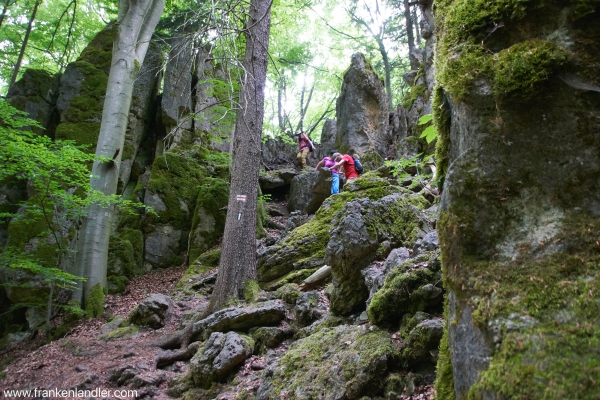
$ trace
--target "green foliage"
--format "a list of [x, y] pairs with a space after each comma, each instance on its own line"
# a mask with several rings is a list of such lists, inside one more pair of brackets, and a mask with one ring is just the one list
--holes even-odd
[[[392, 176], [398, 179], [398, 181], [404, 181], [412, 178], [412, 182], [409, 187], [410, 189], [414, 188], [428, 180], [432, 179], [432, 173], [425, 173], [425, 166], [426, 162], [432, 159], [432, 156], [428, 156], [422, 157], [422, 152], [407, 159], [403, 158], [396, 160], [388, 160], [384, 162], [384, 165], [390, 169]], [[434, 181], [429, 183], [435, 185]]]
[[[429, 145], [431, 143], [438, 138], [438, 133], [435, 127], [435, 125], [431, 124], [425, 128], [425, 130], [421, 133], [420, 138], [425, 138], [425, 139]], [[432, 122], [433, 116], [432, 114], [426, 114], [421, 117], [418, 122], [418, 125], [425, 125]]]
[[[115, 204], [126, 212], [133, 212], [134, 207], [143, 205], [123, 200], [118, 195], [106, 196], [99, 192], [91, 190], [89, 168], [95, 157], [73, 141], [54, 141], [48, 137], [39, 135], [28, 129], [32, 127], [41, 128], [38, 123], [26, 117], [26, 113], [17, 110], [4, 99], [0, 99], [0, 181], [25, 182], [32, 196], [15, 212], [1, 212], [0, 217], [8, 221], [9, 240], [0, 260], [0, 268], [34, 277], [39, 289], [47, 289], [52, 297], [55, 288], [72, 289], [79, 278], [63, 271], [63, 262], [70, 251], [68, 243], [73, 238], [76, 228], [73, 222], [79, 220], [85, 213], [86, 208], [94, 202], [104, 205]], [[44, 296], [31, 296], [15, 306], [30, 306], [41, 307], [46, 300]], [[22, 289], [32, 288], [31, 282], [16, 281], [12, 283]], [[30, 246], [30, 240], [38, 238], [35, 246]], [[27, 253], [23, 250], [29, 246]]]
[[[69, 0], [44, 0], [40, 5], [36, 15], [35, 24], [30, 36], [28, 45], [24, 55], [23, 64], [29, 68], [44, 69], [52, 74], [64, 71], [65, 67], [77, 57], [98, 31], [104, 27], [106, 21], [116, 17], [116, 3], [114, 0], [99, 2], [73, 2]], [[8, 11], [0, 29], [0, 41], [4, 45], [0, 55], [0, 92], [7, 92], [6, 83], [10, 81], [17, 58], [23, 42], [23, 38], [35, 3], [34, 1], [10, 1]]]

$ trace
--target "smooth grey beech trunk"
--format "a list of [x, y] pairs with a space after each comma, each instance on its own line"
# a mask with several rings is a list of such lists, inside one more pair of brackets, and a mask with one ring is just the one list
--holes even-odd
[[231, 298], [241, 298], [247, 281], [256, 280], [256, 230], [258, 182], [261, 153], [261, 141], [264, 111], [265, 86], [268, 57], [268, 46], [270, 23], [270, 0], [251, 0], [246, 32], [246, 50], [244, 62], [244, 75], [240, 97], [241, 108], [238, 112], [234, 142], [233, 163], [231, 177], [230, 193], [219, 270], [212, 300], [212, 308], [216, 310], [223, 307]]
[[[121, 157], [123, 149], [134, 82], [147, 51], [151, 37], [164, 9], [165, 0], [119, 0], [118, 33], [113, 43], [113, 52], [98, 142], [95, 155], [113, 158], [112, 162], [94, 162], [92, 169], [91, 182], [92, 188], [108, 195], [116, 194]], [[77, 274], [86, 278], [82, 292], [74, 293], [75, 299], [85, 300], [91, 289], [99, 284], [104, 288], [106, 284], [108, 251], [114, 207], [106, 207], [96, 204], [89, 208], [81, 229], [75, 266]]]

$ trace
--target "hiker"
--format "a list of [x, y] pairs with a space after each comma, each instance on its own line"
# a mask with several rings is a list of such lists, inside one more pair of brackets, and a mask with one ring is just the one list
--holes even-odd
[[331, 194], [338, 194], [339, 192], [340, 179], [338, 170], [331, 168], [336, 162], [334, 161], [336, 154], [339, 155], [339, 154], [332, 151], [330, 156], [325, 157], [317, 164], [316, 169], [318, 169], [321, 167], [326, 167], [331, 171], [332, 175]]
[[344, 173], [346, 181], [360, 177], [355, 168], [355, 163], [353, 157], [347, 154], [341, 155], [340, 153], [336, 153], [335, 157], [336, 164], [330, 168], [335, 169], [343, 168]]
[[312, 142], [309, 137], [302, 132], [299, 132], [294, 135], [298, 138], [299, 147], [299, 151], [297, 155], [297, 159], [303, 169], [307, 167], [306, 161], [309, 151], [313, 151], [315, 148]]

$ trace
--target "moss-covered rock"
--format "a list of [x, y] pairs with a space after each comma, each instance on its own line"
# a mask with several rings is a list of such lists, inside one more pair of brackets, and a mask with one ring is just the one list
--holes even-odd
[[296, 398], [341, 399], [341, 398], [358, 399], [365, 395], [374, 396], [382, 394], [388, 370], [398, 355], [392, 343], [391, 336], [386, 331], [371, 330], [363, 326], [353, 326], [343, 325], [335, 328], [326, 328], [293, 343], [289, 350], [282, 356], [271, 378], [263, 382], [263, 386], [272, 398], [277, 398], [284, 393], [292, 394]]
[[195, 386], [206, 389], [210, 388], [214, 383], [224, 380], [234, 368], [236, 366], [247, 358], [252, 355], [254, 348], [254, 340], [248, 336], [232, 332], [224, 334], [220, 332], [214, 332], [207, 340], [202, 350], [198, 351], [190, 362], [190, 373]]
[[[524, 1], [436, 1], [436, 29], [439, 33], [436, 63], [438, 88], [434, 97], [434, 117], [442, 140], [437, 149], [444, 181], [439, 228], [444, 276], [449, 293], [448, 310], [448, 348], [456, 398], [489, 398], [536, 399], [594, 398], [600, 378], [596, 353], [599, 341], [597, 326], [599, 278], [598, 214], [594, 205], [600, 202], [595, 188], [599, 169], [597, 128], [590, 123], [600, 111], [600, 104], [594, 100], [600, 80], [597, 67], [600, 62], [599, 52], [587, 44], [598, 40], [598, 2], [568, 1], [563, 3]], [[447, 359], [444, 382], [437, 385], [447, 392], [450, 388]]]
[[134, 325], [130, 325], [128, 326], [118, 327], [106, 333], [102, 334], [97, 338], [100, 340], [106, 341], [121, 340], [130, 339], [136, 336], [139, 332], [139, 328]]
[[197, 279], [199, 277], [205, 274], [219, 265], [221, 249], [217, 248], [208, 251], [200, 255], [188, 268], [177, 284], [176, 289], [185, 292], [193, 290], [191, 287]]
[[[373, 201], [363, 198], [349, 202], [333, 221], [324, 261], [327, 265], [331, 265], [334, 287], [331, 299], [331, 311], [337, 314], [345, 315], [365, 309], [369, 293], [361, 271], [374, 260], [380, 243], [388, 241], [400, 246], [411, 247], [422, 232], [431, 229], [423, 216], [421, 199], [413, 194], [408, 195], [398, 193]], [[354, 185], [362, 185], [360, 181]]]
[[188, 250], [189, 261], [193, 261], [201, 254], [215, 245], [223, 234], [224, 230], [226, 213], [220, 210], [227, 206], [229, 193], [229, 183], [224, 180], [217, 178], [205, 178], [199, 183], [201, 188], [198, 194], [192, 221]]
[[[328, 198], [321, 206], [310, 221], [298, 227], [288, 234], [282, 241], [267, 249], [267, 251], [260, 255], [257, 270], [258, 280], [261, 285], [276, 281], [280, 278], [296, 270], [309, 269], [314, 269], [322, 266], [326, 248], [330, 235], [331, 224], [335, 216], [344, 209], [344, 205], [354, 199], [363, 197], [376, 200], [401, 190], [399, 187], [391, 185], [389, 181], [374, 173], [367, 173], [353, 181], [353, 188]], [[300, 274], [293, 279], [289, 279], [281, 283], [294, 282], [299, 282], [307, 276]]]
[[396, 267], [387, 275], [383, 286], [373, 297], [367, 311], [370, 321], [376, 325], [398, 328], [403, 315], [407, 314], [411, 315], [419, 311], [424, 311], [433, 306], [439, 305], [442, 301], [442, 289], [435, 290], [435, 284], [441, 283], [441, 272], [428, 268], [428, 264], [438, 255], [429, 253], [423, 255], [416, 259], [408, 260]]

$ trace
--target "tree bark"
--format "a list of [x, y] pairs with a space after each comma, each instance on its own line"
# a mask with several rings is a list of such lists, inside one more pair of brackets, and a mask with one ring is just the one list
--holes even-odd
[[264, 96], [267, 68], [271, 2], [267, 0], [251, 0], [246, 31], [246, 50], [244, 62], [244, 74], [240, 98], [241, 107], [237, 118], [229, 201], [218, 275], [213, 293], [211, 305], [212, 310], [217, 310], [226, 305], [229, 300], [243, 298], [244, 289], [248, 282], [256, 279], [256, 219], [258, 188], [258, 181], [261, 152], [261, 140], [264, 112]]
[[[94, 162], [92, 169], [91, 187], [109, 196], [116, 193], [120, 165], [134, 82], [140, 67], [143, 62], [153, 32], [164, 9], [165, 0], [119, 0], [118, 33], [113, 43], [113, 53], [96, 153], [97, 156], [116, 157], [112, 162]], [[86, 279], [83, 288], [83, 300], [98, 283], [104, 288], [106, 284], [108, 249], [114, 207], [104, 207], [96, 203], [90, 207], [83, 221], [75, 267], [77, 272]], [[76, 298], [81, 298], [81, 293], [75, 293]]]
[[409, 0], [404, 0], [404, 13], [406, 25], [407, 38], [408, 42], [409, 50], [409, 58], [411, 69], [415, 70], [419, 68], [419, 63], [416, 57], [414, 56], [415, 46], [414, 29]]
[[35, 20], [36, 14], [41, 1], [42, 0], [38, 0], [35, 4], [32, 14], [30, 18], [28, 26], [21, 48], [11, 79], [8, 92], [10, 92], [10, 87], [11, 89], [17, 79], [24, 55], [28, 42], [31, 31], [33, 27], [33, 23]]

